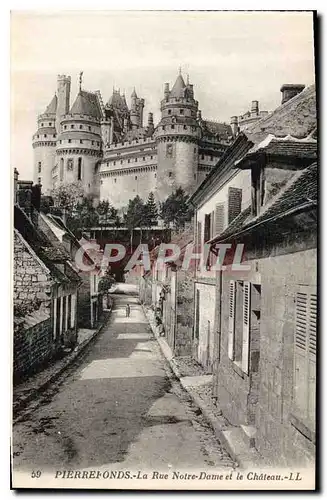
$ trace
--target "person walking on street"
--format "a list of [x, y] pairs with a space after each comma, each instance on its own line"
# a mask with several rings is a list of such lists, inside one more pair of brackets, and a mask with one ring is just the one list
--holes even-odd
[[126, 306], [126, 317], [129, 317], [130, 315], [130, 306], [128, 303]]

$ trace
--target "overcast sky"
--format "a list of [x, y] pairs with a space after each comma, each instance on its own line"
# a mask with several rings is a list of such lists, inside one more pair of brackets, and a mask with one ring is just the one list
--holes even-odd
[[252, 100], [259, 100], [261, 109], [272, 110], [281, 102], [280, 87], [283, 83], [302, 83], [310, 86], [314, 81], [313, 29], [311, 13], [225, 12], [79, 12], [62, 13], [34, 12], [12, 13], [11, 48], [11, 98], [12, 120], [11, 166], [19, 170], [21, 179], [33, 178], [33, 153], [31, 138], [36, 129], [37, 114], [42, 113], [55, 93], [57, 74], [69, 74], [72, 78], [71, 105], [76, 96], [79, 71], [84, 70], [83, 87], [88, 90], [101, 90], [104, 103], [111, 96], [113, 86], [125, 91], [128, 102], [134, 85], [139, 96], [145, 99], [145, 120], [149, 111], [154, 112], [155, 124], [159, 118], [159, 108], [165, 82], [174, 83], [180, 65], [184, 75], [189, 74], [203, 117], [228, 122], [231, 116], [241, 114], [248, 110]]

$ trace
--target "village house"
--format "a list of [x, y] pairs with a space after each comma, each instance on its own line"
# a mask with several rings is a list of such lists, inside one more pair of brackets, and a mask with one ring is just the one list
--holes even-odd
[[235, 171], [251, 177], [251, 202], [223, 231], [216, 229], [216, 235], [208, 240], [213, 253], [219, 255], [219, 244], [244, 245], [243, 263], [248, 269], [236, 270], [229, 265], [226, 270], [218, 271], [216, 277], [216, 298], [215, 337], [216, 361], [213, 372], [214, 394], [224, 415], [233, 426], [225, 432], [232, 448], [242, 441], [250, 447], [255, 447], [268, 464], [289, 465], [293, 464], [304, 465], [313, 460], [315, 454], [316, 337], [317, 293], [317, 179], [316, 102], [314, 85], [305, 89], [299, 86], [299, 91], [287, 96], [284, 85], [282, 105], [269, 115], [242, 132], [249, 142], [246, 150], [234, 162]]
[[[80, 278], [72, 266], [64, 249], [56, 248], [41, 230], [31, 221], [37, 219], [30, 203], [22, 207], [15, 203], [14, 210], [14, 281], [13, 285], [14, 305], [14, 338], [13, 361], [13, 377], [16, 382], [29, 375], [47, 362], [65, 347], [73, 348], [77, 339], [77, 293], [80, 282]], [[31, 196], [21, 194], [16, 198], [22, 200], [30, 200]]]
[[[88, 245], [89, 241], [84, 238], [80, 242], [68, 228], [60, 217], [50, 214], [39, 213], [39, 225], [55, 247], [64, 247], [70, 256], [71, 262], [76, 272], [81, 277], [81, 282], [78, 293], [78, 313], [77, 324], [79, 328], [94, 328], [97, 324], [102, 313], [102, 295], [99, 291], [99, 282], [101, 278], [101, 259], [99, 260], [93, 251], [92, 255], [93, 260], [89, 254]], [[83, 266], [78, 265], [81, 259]], [[98, 259], [100, 262], [93, 262]]]

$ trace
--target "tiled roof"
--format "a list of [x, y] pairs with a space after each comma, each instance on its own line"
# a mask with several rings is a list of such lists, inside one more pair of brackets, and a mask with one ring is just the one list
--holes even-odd
[[216, 122], [207, 120], [206, 120], [202, 123], [204, 123], [204, 129], [208, 131], [210, 133], [209, 134], [221, 136], [219, 137], [223, 138], [227, 138], [232, 136], [232, 130], [230, 125], [223, 123]]
[[251, 207], [246, 208], [227, 228], [224, 232], [217, 237], [213, 238], [212, 242], [222, 241], [232, 237], [238, 233], [249, 231], [255, 226], [266, 223], [276, 219], [281, 219], [285, 217], [291, 212], [297, 209], [304, 209], [311, 208], [317, 205], [317, 196], [318, 192], [317, 177], [317, 163], [314, 163], [305, 169], [295, 174], [291, 182], [285, 186], [283, 192], [277, 195], [262, 213], [255, 217], [251, 217]]
[[57, 96], [56, 93], [47, 107], [44, 113], [45, 114], [56, 114], [57, 106]]
[[101, 119], [102, 114], [97, 95], [93, 93], [81, 90], [77, 96], [75, 101], [70, 111], [70, 114], [83, 114], [94, 118]]
[[106, 105], [105, 107], [111, 107], [121, 109], [128, 110], [128, 107], [124, 96], [123, 95], [122, 97], [118, 91], [113, 91], [113, 93]]
[[317, 125], [316, 94], [315, 89], [315, 85], [311, 85], [269, 114], [253, 124], [248, 126], [244, 132], [253, 143], [257, 143], [264, 139], [267, 135], [272, 134], [278, 137], [284, 137], [289, 135], [298, 138], [303, 138], [307, 136], [316, 129]]
[[186, 86], [183, 78], [181, 74], [179, 74], [170, 93], [171, 98], [172, 97], [176, 97], [177, 98], [182, 97], [182, 92]]

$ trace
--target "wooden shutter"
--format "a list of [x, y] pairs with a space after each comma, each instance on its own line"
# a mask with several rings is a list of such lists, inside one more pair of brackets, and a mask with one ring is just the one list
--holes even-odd
[[200, 251], [202, 240], [202, 224], [201, 222], [197, 222], [197, 241], [198, 251]]
[[301, 286], [296, 295], [296, 310], [295, 333], [294, 358], [294, 402], [295, 410], [300, 420], [309, 421], [313, 426], [315, 419], [315, 403], [316, 381], [316, 329], [317, 299], [315, 287]]
[[242, 349], [242, 371], [247, 374], [249, 373], [249, 364], [250, 328], [251, 303], [251, 284], [248, 282], [244, 282], [243, 293], [243, 326]]
[[225, 210], [224, 203], [217, 203], [215, 209], [215, 235], [218, 235], [222, 233], [224, 229], [224, 220]]
[[204, 242], [206, 242], [210, 239], [211, 221], [211, 214], [205, 214], [205, 219], [204, 236]]
[[229, 224], [239, 215], [241, 211], [242, 197], [242, 189], [233, 187], [229, 187], [228, 190], [228, 224]]
[[235, 324], [235, 309], [236, 287], [236, 282], [231, 280], [229, 286], [229, 325], [228, 348], [228, 356], [232, 361], [234, 358], [234, 346]]

